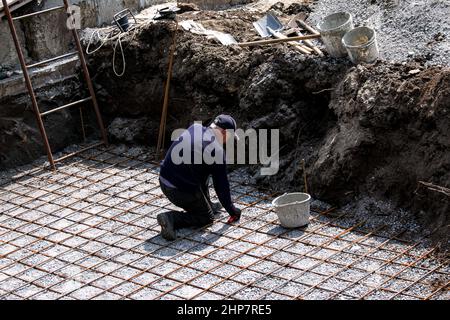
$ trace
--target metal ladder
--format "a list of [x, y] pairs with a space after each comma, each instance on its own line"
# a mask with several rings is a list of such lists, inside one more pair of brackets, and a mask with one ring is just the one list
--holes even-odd
[[[81, 44], [77, 32], [75, 28], [71, 29], [72, 34], [76, 45], [77, 51], [65, 54], [33, 64], [27, 65], [19, 42], [17, 33], [14, 25], [14, 21], [58, 10], [64, 10], [68, 13], [69, 7], [68, 0], [63, 0], [63, 5], [20, 16], [16, 17], [12, 17], [7, 0], [2, 0], [4, 9], [19, 59], [28, 92], [30, 96], [33, 108], [44, 144], [50, 165], [56, 171], [56, 163], [60, 162], [83, 152], [97, 147], [103, 145], [108, 145], [108, 140], [107, 135], [99, 109], [95, 93], [89, 73]], [[89, 92], [90, 96], [86, 98], [64, 105], [46, 112], [41, 113], [37, 101], [28, 70], [55, 61], [77, 55], [78, 55], [83, 71], [84, 76]], [[64, 156], [58, 159], [54, 159], [43, 121], [43, 117], [55, 112], [63, 110], [67, 108], [81, 104], [91, 100], [95, 111], [98, 124], [101, 130], [102, 142], [91, 145], [80, 150]]]

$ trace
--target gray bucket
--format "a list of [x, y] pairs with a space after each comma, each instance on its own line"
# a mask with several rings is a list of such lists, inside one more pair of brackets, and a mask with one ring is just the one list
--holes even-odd
[[308, 225], [310, 221], [310, 213], [311, 197], [309, 194], [301, 193], [291, 193], [289, 194], [285, 194], [275, 199], [272, 204], [279, 219], [282, 226], [286, 228], [293, 228], [302, 227]]
[[354, 28], [352, 16], [350, 13], [344, 12], [339, 12], [327, 16], [323, 20], [317, 27], [321, 34], [322, 40], [331, 56], [338, 58], [347, 56], [347, 51], [342, 42], [342, 39], [347, 32]]
[[359, 27], [350, 31], [343, 37], [342, 42], [346, 48], [348, 52], [350, 58], [352, 62], [356, 64], [363, 63], [374, 63], [378, 59], [379, 55], [379, 51], [377, 42], [376, 37], [376, 32], [372, 29], [368, 27]]

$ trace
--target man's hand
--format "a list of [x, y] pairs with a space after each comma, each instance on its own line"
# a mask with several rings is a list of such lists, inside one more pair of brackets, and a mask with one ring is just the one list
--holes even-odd
[[241, 212], [242, 213], [240, 209], [238, 208], [234, 208], [234, 212], [233, 213], [228, 220], [227, 224], [231, 224], [240, 220], [241, 216]]

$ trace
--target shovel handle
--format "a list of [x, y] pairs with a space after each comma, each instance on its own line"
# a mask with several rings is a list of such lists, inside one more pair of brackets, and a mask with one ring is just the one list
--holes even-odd
[[304, 21], [300, 19], [297, 19], [296, 21], [297, 25], [301, 26], [302, 27], [307, 30], [313, 34], [319, 34], [319, 32], [309, 25]]
[[255, 46], [269, 44], [282, 43], [294, 41], [298, 41], [305, 40], [321, 38], [321, 34], [314, 34], [312, 35], [299, 36], [293, 37], [289, 37], [281, 39], [274, 39], [264, 40], [254, 41], [248, 42], [238, 43], [239, 46], [244, 47], [251, 46]]

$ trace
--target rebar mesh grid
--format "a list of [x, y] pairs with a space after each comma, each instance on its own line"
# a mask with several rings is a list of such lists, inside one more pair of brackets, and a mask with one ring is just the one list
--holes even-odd
[[158, 183], [158, 165], [149, 161], [149, 154], [142, 148], [127, 149], [119, 146], [92, 150], [61, 164], [56, 173], [37, 168], [20, 171], [3, 177], [0, 190], [0, 299], [274, 299], [449, 299], [450, 270], [447, 258], [436, 257], [436, 248], [429, 246], [425, 239], [404, 237], [408, 230], [391, 230], [388, 225], [369, 223], [351, 214], [334, 211], [313, 212], [312, 222], [307, 228], [288, 230], [280, 227], [270, 204], [276, 194], [261, 191], [244, 183], [245, 177], [232, 173], [232, 195], [244, 212], [243, 218], [237, 226], [226, 225], [227, 213], [221, 212], [213, 226], [200, 230], [182, 230], [176, 242], [167, 242], [160, 237], [156, 217], [159, 213], [176, 208], [163, 196]]

